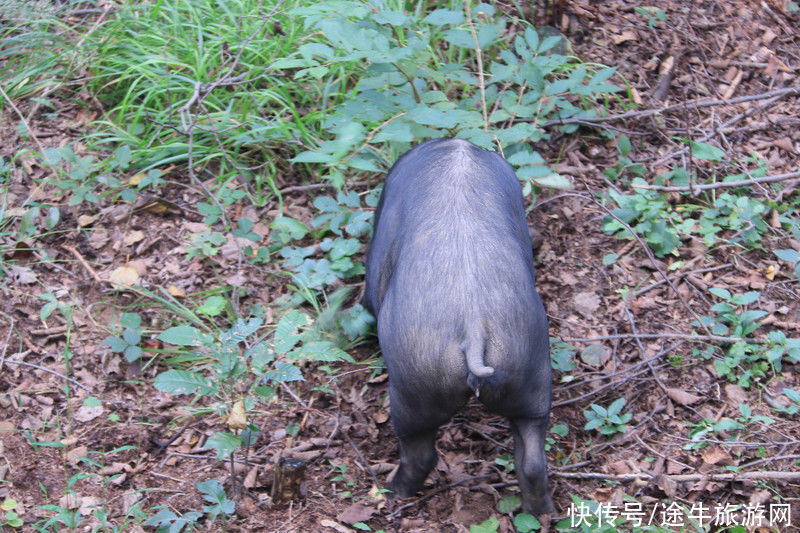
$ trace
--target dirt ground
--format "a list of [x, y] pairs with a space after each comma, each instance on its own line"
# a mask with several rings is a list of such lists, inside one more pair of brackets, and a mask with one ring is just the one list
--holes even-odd
[[[576, 184], [572, 193], [547, 192], [538, 198], [529, 221], [542, 229], [544, 241], [537, 253], [537, 284], [550, 318], [551, 335], [583, 350], [593, 344], [601, 359], [594, 366], [579, 359], [575, 370], [555, 373], [552, 422], [570, 428], [566, 438], [554, 436], [548, 455], [557, 518], [567, 516], [572, 494], [588, 500], [622, 505], [624, 495], [635, 497], [649, 514], [669, 500], [706, 504], [790, 503], [792, 524], [800, 520], [800, 438], [800, 423], [770, 409], [785, 387], [800, 390], [800, 378], [793, 366], [747, 390], [717, 376], [711, 360], [699, 355], [702, 345], [686, 341], [695, 313], [708, 313], [708, 287], [762, 291], [758, 308], [769, 312], [756, 337], [778, 326], [790, 336], [800, 336], [800, 301], [797, 281], [787, 270], [770, 276], [773, 254], [722, 245], [710, 249], [697, 239], [682, 241], [678, 257], [654, 260], [637, 241], [619, 240], [600, 231], [604, 210], [591, 195], [616, 186], [602, 174], [619, 160], [616, 145], [591, 126], [565, 136], [553, 125], [550, 140], [537, 148], [553, 167]], [[249, 291], [245, 303], [271, 304], [286, 290], [276, 268], [238, 264], [235, 254], [222, 253], [211, 261], [186, 260], [186, 233], [200, 218], [135, 210], [116, 202], [93, 213], [62, 205], [62, 220], [35, 254], [15, 256], [14, 278], [3, 284], [0, 380], [0, 499], [11, 496], [21, 503], [27, 525], [51, 514], [36, 507], [50, 503], [88, 511], [92, 505], [105, 504], [116, 523], [136, 503], [145, 510], [161, 504], [181, 513], [203, 507], [195, 482], [216, 478], [230, 490], [229, 468], [203, 447], [207, 438], [225, 427], [216, 416], [180, 418], [182, 400], [151, 388], [157, 368], [132, 366], [100, 345], [117, 311], [131, 305], [158, 331], [160, 314], [135, 292], [116, 292], [95, 277], [128, 263], [151, 288], [177, 285], [189, 294], [242, 278]], [[370, 497], [396, 462], [396, 442], [385, 406], [386, 375], [373, 372], [377, 343], [361, 345], [352, 356], [366, 363], [341, 365], [333, 376], [307, 371], [309, 380], [280, 391], [276, 401], [250, 416], [263, 430], [245, 465], [237, 465], [246, 484], [227, 531], [351, 531], [355, 521], [389, 531], [465, 531], [492, 516], [501, 517], [499, 531], [513, 531], [511, 519], [497, 512], [497, 499], [514, 491], [516, 477], [493, 463], [499, 455], [512, 453], [507, 423], [473, 404], [442, 430], [437, 444], [441, 459], [420, 498], [397, 503]], [[668, 20], [652, 29], [629, 1], [556, 2], [555, 11], [536, 15], [536, 25], [555, 25], [571, 39], [576, 55], [585, 61], [618, 66], [641, 110], [678, 106], [660, 114], [640, 114], [603, 123], [633, 139], [632, 159], [646, 166], [648, 182], [672, 166], [688, 166], [680, 137], [708, 138], [745, 168], [748, 155], [758, 153], [774, 175], [798, 170], [800, 94], [736, 100], [800, 85], [800, 16], [782, 0], [654, 1]], [[703, 449], [685, 450], [691, 424], [739, 416], [739, 403], [776, 420], [772, 425], [754, 425], [731, 446], [712, 440]], [[58, 120], [33, 115], [32, 126], [47, 147], [80, 141], [87, 115], [63, 101]], [[626, 433], [607, 438], [584, 430], [584, 411], [592, 402], [605, 406], [621, 396], [633, 418]], [[269, 497], [274, 465], [281, 456], [307, 460], [302, 498], [275, 504]], [[47, 291], [75, 304], [72, 328], [56, 312], [44, 324], [38, 316]], [[7, 158], [26, 145], [13, 127], [17, 119], [6, 112], [0, 154]], [[26, 173], [8, 185], [15, 198], [26, 199], [43, 170], [31, 160]], [[283, 197], [293, 216], [310, 218], [312, 194], [296, 191]], [[175, 184], [161, 189], [166, 200], [190, 207], [203, 198]], [[751, 477], [710, 479], [725, 466], [742, 468]], [[800, 245], [771, 232], [765, 251]], [[65, 374], [64, 346], [72, 351], [69, 395], [63, 378], [43, 369]], [[92, 234], [75, 230], [80, 215], [97, 217]], [[251, 216], [267, 225], [277, 212], [273, 205]], [[775, 199], [775, 189], [752, 187], [754, 197]], [[797, 196], [797, 179], [783, 192], [783, 201]], [[88, 395], [100, 399], [102, 407], [87, 408], [83, 403]], [[614, 251], [621, 259], [607, 266], [600, 259]], [[673, 287], [660, 282], [659, 269], [669, 272]], [[80, 495], [76, 502], [62, 496], [68, 486]], [[734, 102], [699, 107], [696, 99]], [[282, 187], [298, 185], [291, 176], [278, 179]], [[635, 288], [635, 295], [623, 300], [624, 288]], [[293, 422], [299, 430], [294, 437], [285, 430]], [[627, 111], [612, 102], [612, 113]], [[43, 445], [58, 440], [64, 447]]]

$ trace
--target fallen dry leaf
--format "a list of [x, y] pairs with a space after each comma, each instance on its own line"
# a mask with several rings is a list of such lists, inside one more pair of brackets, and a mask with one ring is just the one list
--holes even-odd
[[323, 527], [331, 528], [340, 533], [350, 533], [354, 531], [352, 529], [342, 525], [332, 520], [328, 519], [323, 519], [318, 523]]
[[243, 400], [239, 400], [234, 404], [226, 421], [229, 428], [233, 430], [243, 430], [248, 426], [248, 422], [244, 406]]
[[177, 298], [181, 298], [185, 297], [185, 291], [179, 288], [172, 284], [170, 284], [167, 290], [170, 295]]
[[133, 230], [125, 235], [123, 240], [125, 244], [129, 246], [141, 241], [145, 238], [144, 232], [140, 230]]
[[592, 316], [596, 312], [600, 305], [600, 297], [594, 292], [583, 292], [576, 294], [573, 298], [573, 308], [578, 312], [588, 318]]
[[103, 405], [99, 405], [94, 407], [82, 406], [75, 412], [74, 417], [79, 421], [83, 422], [87, 422], [96, 418], [102, 415], [104, 410]]
[[82, 214], [84, 215], [79, 215], [77, 220], [80, 227], [84, 227], [88, 226], [92, 224], [97, 220], [95, 216]]
[[131, 286], [140, 280], [140, 277], [136, 270], [130, 267], [120, 267], [112, 271], [108, 278], [110, 282], [126, 286]]
[[618, 45], [628, 41], [633, 41], [638, 40], [638, 36], [636, 32], [632, 30], [625, 30], [618, 34], [614, 34], [610, 35], [610, 38], [614, 44]]
[[675, 402], [681, 405], [691, 405], [701, 400], [702, 398], [698, 396], [676, 388], [667, 388], [666, 392], [669, 397]]
[[359, 501], [351, 505], [336, 517], [338, 521], [352, 525], [357, 522], [366, 522], [376, 513], [376, 509], [372, 506], [367, 504], [363, 501]]
[[719, 447], [705, 448], [700, 456], [707, 465], [715, 465], [723, 462], [727, 464], [731, 462], [732, 458], [728, 452]]
[[78, 446], [68, 451], [66, 455], [67, 461], [74, 465], [78, 464], [80, 458], [87, 456], [88, 450], [87, 446]]

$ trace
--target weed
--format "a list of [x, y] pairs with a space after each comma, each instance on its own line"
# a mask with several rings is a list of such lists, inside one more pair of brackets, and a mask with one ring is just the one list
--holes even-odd
[[[386, 168], [397, 152], [406, 150], [411, 142], [431, 137], [458, 136], [484, 147], [501, 147], [530, 192], [531, 184], [569, 188], [569, 181], [549, 170], [541, 157], [528, 146], [544, 136], [536, 124], [556, 118], [597, 116], [593, 100], [620, 90], [606, 81], [616, 73], [614, 68], [596, 69], [549, 51], [563, 39], [559, 35], [543, 38], [530, 26], [507, 43], [503, 33], [509, 21], [486, 3], [463, 11], [439, 8], [428, 14], [395, 10], [383, 3], [372, 9], [363, 3], [337, 0], [295, 9], [292, 13], [302, 20], [307, 30], [317, 30], [325, 40], [303, 43], [291, 57], [277, 61], [276, 67], [296, 70], [296, 77], [309, 80], [332, 79], [350, 95], [323, 123], [328, 139], [294, 157], [294, 163], [323, 164], [327, 170], [326, 178], [339, 188], [344, 182], [345, 171], [375, 171]], [[481, 70], [484, 54], [488, 59], [485, 73]]]
[[611, 436], [618, 433], [624, 433], [628, 430], [626, 424], [633, 418], [631, 413], [620, 414], [625, 402], [625, 398], [618, 398], [606, 408], [596, 404], [591, 404], [590, 409], [583, 412], [588, 421], [584, 428], [586, 430], [597, 429], [602, 435]]
[[0, 527], [6, 525], [15, 528], [21, 527], [24, 523], [17, 511], [19, 505], [17, 501], [12, 498], [5, 498], [0, 506]]

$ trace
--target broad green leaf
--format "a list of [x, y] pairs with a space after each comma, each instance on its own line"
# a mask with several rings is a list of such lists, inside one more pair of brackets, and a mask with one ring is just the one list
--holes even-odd
[[225, 299], [218, 295], [211, 295], [197, 310], [197, 312], [209, 316], [217, 316], [223, 312], [227, 303]]
[[528, 533], [532, 531], [536, 531], [541, 528], [541, 524], [535, 516], [524, 513], [520, 513], [514, 517], [514, 524], [517, 530], [521, 533]]
[[122, 351], [130, 345], [121, 338], [119, 337], [107, 337], [100, 345], [106, 345], [110, 347], [111, 351], [117, 353]]
[[713, 288], [709, 288], [709, 292], [728, 302], [731, 298], [731, 295], [729, 291], [725, 289], [721, 288], [711, 287]]
[[421, 22], [437, 26], [450, 25], [457, 25], [461, 24], [466, 20], [462, 12], [444, 9], [436, 9], [426, 16]]
[[173, 327], [168, 329], [159, 334], [157, 338], [161, 341], [180, 346], [192, 346], [199, 342], [201, 338], [201, 332], [192, 326], [184, 325]]
[[284, 216], [274, 220], [270, 227], [274, 230], [273, 237], [280, 242], [285, 244], [290, 242], [293, 240], [299, 240], [305, 237], [310, 232], [306, 225], [299, 221], [289, 217]]
[[[243, 443], [239, 436], [226, 432], [216, 432], [214, 436], [210, 437], [206, 442], [204, 449], [214, 449], [217, 453], [217, 460], [221, 461], [226, 459]], [[202, 488], [201, 491], [206, 492]]]
[[775, 255], [780, 259], [789, 262], [800, 262], [800, 254], [797, 250], [791, 249], [779, 249], [774, 251]]
[[618, 140], [617, 145], [619, 151], [621, 155], [626, 156], [630, 154], [631, 150], [631, 145], [630, 140], [627, 135], [622, 134]]
[[275, 351], [279, 354], [286, 354], [299, 342], [301, 335], [299, 331], [300, 327], [309, 325], [313, 322], [308, 315], [297, 310], [293, 310], [282, 317], [275, 329], [274, 338], [274, 345]]
[[300, 381], [304, 380], [302, 373], [297, 367], [289, 363], [280, 361], [275, 364], [275, 369], [265, 373], [265, 379], [279, 382]]
[[689, 140], [689, 144], [691, 148], [692, 156], [698, 159], [714, 161], [720, 161], [725, 157], [725, 152], [716, 147], [706, 143], [701, 143]]
[[552, 173], [546, 176], [531, 178], [537, 185], [565, 190], [569, 190], [573, 189], [572, 182], [567, 178], [559, 174]]
[[305, 151], [292, 158], [290, 161], [294, 163], [327, 163], [339, 160], [333, 154], [311, 151]]
[[608, 411], [609, 415], [615, 415], [619, 413], [625, 404], [625, 398], [621, 397], [616, 400], [608, 407]]
[[307, 343], [297, 348], [287, 356], [294, 359], [301, 358], [308, 358], [317, 361], [325, 361], [329, 362], [343, 360], [351, 362], [356, 362], [353, 358], [330, 341], [317, 341]]
[[141, 325], [141, 317], [136, 313], [122, 313], [120, 317], [120, 323], [123, 327], [130, 328], [139, 328]]
[[591, 418], [584, 427], [584, 430], [588, 431], [599, 428], [601, 426], [606, 422], [601, 418]]
[[216, 386], [198, 374], [190, 371], [171, 369], [157, 376], [154, 382], [154, 386], [159, 390], [172, 394], [191, 394], [196, 392], [202, 395], [211, 394], [217, 390]]

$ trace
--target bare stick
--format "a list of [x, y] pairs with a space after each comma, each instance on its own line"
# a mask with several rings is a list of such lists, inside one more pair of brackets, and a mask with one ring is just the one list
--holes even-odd
[[[734, 481], [749, 480], [792, 481], [800, 480], [800, 472], [766, 471], [713, 474], [694, 474], [664, 475], [665, 478], [678, 482], [700, 481], [704, 480], [730, 482]], [[620, 481], [653, 481], [657, 476], [645, 473], [631, 474], [609, 474], [597, 472], [561, 472], [556, 470], [551, 472], [551, 476], [573, 479], [598, 479]]]
[[[548, 121], [539, 126], [544, 128], [551, 126], [578, 123], [588, 123], [595, 124], [638, 117], [645, 117], [663, 113], [668, 113], [682, 110], [687, 107], [694, 109], [714, 106], [729, 105], [787, 95], [800, 95], [800, 85], [757, 94], [744, 96], [725, 100], [702, 100], [698, 99], [662, 108], [656, 108], [629, 112], [601, 117], [559, 119]], [[516, 122], [530, 122], [535, 119], [517, 119]]]
[[54, 375], [63, 379], [88, 392], [93, 392], [93, 390], [70, 378], [53, 370], [31, 363], [6, 358], [3, 363], [16, 364], [26, 366], [40, 370]]
[[469, 0], [464, 0], [464, 8], [467, 21], [474, 42], [478, 72], [478, 78], [481, 97], [481, 107], [484, 123], [484, 131], [488, 131], [489, 124], [485, 92], [485, 84], [482, 57], [482, 50], [480, 46], [477, 34], [471, 16], [471, 6]]
[[[641, 353], [641, 358], [647, 362], [647, 365], [657, 383], [662, 390], [667, 394], [667, 389], [657, 374], [650, 360], [646, 360], [646, 351], [639, 336], [634, 337], [634, 338]], [[637, 331], [633, 314], [626, 304], [625, 311], [629, 320], [633, 334], [637, 336]]]
[[784, 181], [794, 179], [800, 179], [800, 171], [796, 171], [777, 175], [726, 182], [719, 182], [695, 185], [691, 186], [663, 186], [644, 184], [632, 184], [632, 188], [669, 192], [675, 192], [695, 190], [695, 191], [745, 186], [766, 183], [770, 183]]
[[[672, 277], [673, 280], [681, 279], [690, 274], [696, 274], [716, 271], [730, 268], [734, 265], [727, 264], [712, 267], [694, 270], [680, 273], [677, 275]], [[662, 279], [638, 290], [634, 292], [634, 296], [637, 297], [647, 292], [652, 289], [665, 283], [666, 282]]]
[[[739, 337], [735, 337], [712, 335], [682, 334], [678, 333], [671, 333], [649, 334], [638, 333], [636, 334], [618, 334], [594, 337], [578, 338], [564, 337], [559, 339], [565, 342], [570, 342], [591, 343], [606, 340], [629, 339], [672, 339], [672, 338], [698, 342], [718, 342], [733, 343], [745, 340]], [[750, 342], [759, 343], [760, 339], [746, 339]]]

